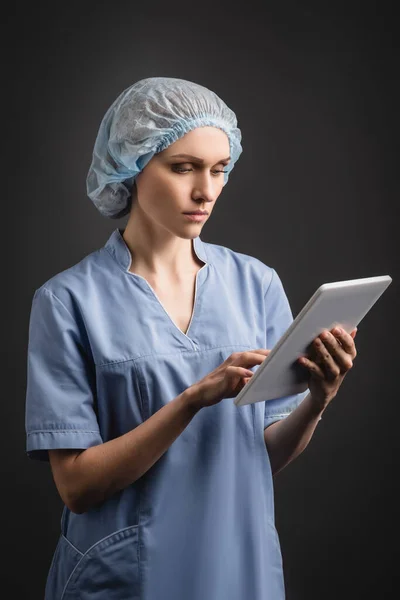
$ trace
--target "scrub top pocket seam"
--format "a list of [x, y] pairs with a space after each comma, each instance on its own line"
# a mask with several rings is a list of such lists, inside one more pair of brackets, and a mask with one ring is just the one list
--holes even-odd
[[82, 557], [84, 554], [77, 548], [70, 541], [62, 532], [61, 535], [65, 542], [67, 542], [70, 547]]
[[52, 560], [48, 571], [48, 578], [49, 578], [53, 571], [55, 567], [56, 561], [60, 552], [61, 543], [60, 542], [60, 537], [62, 537], [63, 536], [59, 536], [59, 537], [56, 548], [53, 554]]
[[[93, 551], [107, 540], [117, 536], [125, 532], [130, 532], [137, 528], [138, 532], [138, 541], [140, 534], [140, 523], [125, 527], [121, 529], [115, 531], [102, 538], [93, 544], [83, 553], [78, 551], [81, 556], [71, 572], [65, 584], [60, 600], [64, 600], [65, 596], [67, 592], [71, 591], [70, 585], [75, 586], [74, 580], [74, 576], [84, 560]], [[84, 574], [85, 570], [88, 566], [85, 566], [82, 572]], [[111, 545], [117, 541], [115, 540], [110, 542]], [[138, 563], [139, 574], [140, 572], [140, 564]], [[63, 535], [62, 536], [70, 543], [68, 539]], [[76, 588], [77, 593], [79, 594], [79, 588]], [[139, 553], [137, 550], [137, 554], [139, 558]], [[89, 562], [91, 559], [89, 556]], [[74, 548], [71, 543], [72, 548]], [[81, 576], [79, 574], [78, 578]]]
[[176, 354], [195, 353], [221, 349], [228, 348], [233, 348], [237, 347], [242, 348], [252, 348], [253, 346], [247, 343], [239, 344], [232, 344], [200, 347], [196, 348], [189, 349], [185, 348], [180, 349], [176, 349], [170, 352], [152, 352], [140, 355], [135, 357], [131, 357], [126, 359], [119, 359], [96, 364], [96, 368], [101, 368], [113, 365], [120, 364], [128, 362], [134, 362], [145, 358], [167, 356]]
[[139, 401], [140, 401], [142, 417], [144, 421], [148, 419], [149, 417], [149, 408], [147, 402], [145, 406], [145, 404], [141, 388], [141, 383], [139, 382], [144, 380], [141, 377], [140, 371], [138, 369], [135, 361], [133, 361], [133, 366], [136, 376], [138, 383], [137, 388], [139, 396]]

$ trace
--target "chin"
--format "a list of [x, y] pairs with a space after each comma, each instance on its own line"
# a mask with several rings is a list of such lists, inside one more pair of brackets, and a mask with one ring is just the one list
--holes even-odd
[[203, 224], [197, 224], [197, 227], [192, 227], [190, 231], [187, 229], [175, 232], [176, 233], [174, 234], [183, 239], [193, 239], [199, 235]]

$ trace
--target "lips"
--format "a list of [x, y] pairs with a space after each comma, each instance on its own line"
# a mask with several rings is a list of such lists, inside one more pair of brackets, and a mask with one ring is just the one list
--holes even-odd
[[186, 212], [183, 214], [200, 215], [206, 215], [208, 214], [207, 211], [194, 211], [192, 212]]

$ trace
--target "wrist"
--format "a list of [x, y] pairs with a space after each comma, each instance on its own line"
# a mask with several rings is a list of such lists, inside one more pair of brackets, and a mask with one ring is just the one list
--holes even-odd
[[321, 418], [322, 415], [329, 403], [331, 398], [319, 396], [309, 392], [308, 396], [305, 399], [313, 416], [317, 417], [318, 416]]
[[182, 392], [181, 396], [185, 404], [190, 407], [190, 408], [196, 414], [202, 407], [203, 409], [201, 398], [202, 398], [199, 387], [195, 384], [190, 386]]

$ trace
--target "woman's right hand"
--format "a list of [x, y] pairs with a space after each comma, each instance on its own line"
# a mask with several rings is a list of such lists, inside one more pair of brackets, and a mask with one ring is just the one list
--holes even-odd
[[263, 348], [259, 349], [233, 353], [218, 367], [203, 378], [191, 386], [194, 395], [192, 399], [197, 408], [201, 408], [219, 403], [224, 398], [236, 397], [254, 374], [250, 368], [263, 362], [271, 350]]

